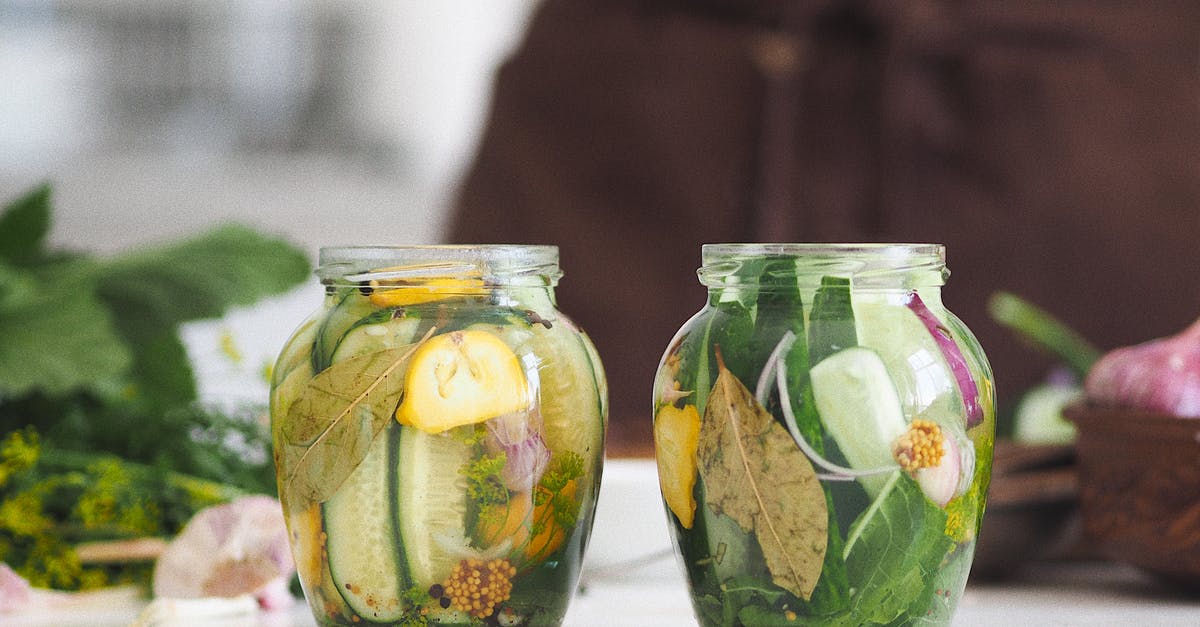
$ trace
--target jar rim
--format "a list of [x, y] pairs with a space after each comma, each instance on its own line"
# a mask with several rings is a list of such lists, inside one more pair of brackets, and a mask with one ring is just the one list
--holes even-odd
[[944, 284], [949, 275], [945, 260], [945, 245], [937, 243], [714, 243], [702, 245], [702, 266], [697, 272], [701, 283], [709, 287], [724, 288], [756, 282], [757, 276], [747, 276], [743, 262], [754, 258], [771, 257], [793, 257], [797, 263], [796, 274], [801, 277], [812, 276], [817, 283], [820, 276], [840, 276], [850, 278], [861, 287], [891, 287], [899, 285], [906, 287], [939, 286]]
[[558, 247], [553, 245], [493, 244], [430, 244], [424, 245], [372, 246], [329, 246], [319, 248], [317, 275], [325, 283], [343, 282], [352, 283], [371, 280], [482, 277], [497, 285], [521, 285], [536, 284], [554, 286], [561, 277]]
[[803, 242], [762, 243], [744, 242], [702, 244], [702, 256], [706, 259], [710, 256], [778, 255], [815, 256], [826, 254], [834, 255], [865, 254], [892, 256], [916, 256], [933, 255], [944, 259], [945, 245], [938, 243], [907, 243], [845, 242], [825, 243]]

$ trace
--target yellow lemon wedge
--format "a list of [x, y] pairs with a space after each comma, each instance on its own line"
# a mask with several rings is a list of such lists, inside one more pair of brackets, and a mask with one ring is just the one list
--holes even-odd
[[695, 405], [685, 405], [682, 409], [667, 404], [659, 410], [654, 421], [654, 438], [660, 486], [664, 500], [683, 526], [688, 529], [693, 527], [696, 503], [693, 492], [697, 474], [697, 452], [700, 429], [700, 417]]
[[369, 297], [371, 303], [378, 307], [395, 307], [416, 305], [440, 300], [454, 296], [471, 295], [482, 295], [487, 293], [483, 278], [471, 278], [437, 277], [437, 278], [403, 281], [393, 280], [371, 281], [372, 290]]
[[478, 423], [499, 415], [525, 410], [531, 405], [531, 396], [521, 363], [511, 349], [497, 335], [481, 330], [466, 330], [435, 336], [422, 344], [412, 355], [406, 379], [406, 392], [396, 412], [397, 422], [431, 433], [439, 433], [458, 426]]

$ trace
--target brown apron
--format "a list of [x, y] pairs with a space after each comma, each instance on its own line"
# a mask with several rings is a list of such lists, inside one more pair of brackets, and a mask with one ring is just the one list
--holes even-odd
[[1187, 1], [974, 1], [755, 2], [675, 0], [546, 0], [533, 19], [522, 46], [498, 73], [489, 124], [457, 200], [452, 241], [559, 244], [566, 276], [559, 290], [560, 305], [594, 338], [609, 373], [614, 442], [649, 442], [652, 379], [656, 365], [673, 333], [705, 300], [696, 276], [701, 243], [741, 241], [928, 241], [945, 243], [952, 275], [943, 299], [978, 335], [994, 366], [1003, 412], [1023, 389], [1043, 377], [1052, 361], [1030, 351], [987, 317], [986, 301], [996, 289], [1015, 292], [1052, 311], [1105, 349], [1172, 333], [1200, 316], [1200, 5]]

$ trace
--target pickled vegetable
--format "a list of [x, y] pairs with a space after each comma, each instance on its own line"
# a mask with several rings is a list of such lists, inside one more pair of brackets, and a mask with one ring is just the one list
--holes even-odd
[[[662, 498], [688, 579], [695, 613], [701, 625], [846, 625], [947, 624], [964, 586], [988, 484], [994, 421], [990, 371], [973, 337], [941, 304], [935, 287], [943, 278], [940, 256], [919, 246], [717, 245], [699, 275], [709, 288], [708, 305], [679, 331], [661, 361], [654, 387], [654, 434]], [[793, 247], [813, 255], [787, 254]]]
[[[577, 578], [598, 491], [605, 430], [603, 374], [586, 337], [536, 291], [510, 291], [483, 281], [481, 277], [363, 279], [362, 285], [331, 289], [325, 312], [305, 325], [279, 358], [289, 371], [276, 373], [272, 394], [273, 426], [281, 499], [288, 514], [290, 537], [303, 588], [319, 625], [393, 624], [553, 624], [564, 615]], [[388, 268], [368, 275], [407, 275], [404, 269]], [[493, 294], [502, 294], [503, 307], [492, 301]]]

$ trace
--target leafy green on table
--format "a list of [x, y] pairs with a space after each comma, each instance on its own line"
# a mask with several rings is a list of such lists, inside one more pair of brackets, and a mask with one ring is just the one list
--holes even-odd
[[722, 364], [718, 353], [719, 373], [702, 422], [698, 455], [705, 488], [706, 506], [716, 513], [731, 516], [744, 531], [755, 535], [774, 583], [800, 598], [809, 599], [820, 576], [825, 553], [828, 518], [825, 496], [811, 463], [795, 445], [787, 430], [756, 402], [748, 389]]
[[[0, 408], [0, 436], [36, 431], [41, 462], [0, 487], [0, 503], [43, 503], [44, 526], [33, 536], [20, 536], [0, 523], [0, 560], [10, 561], [22, 576], [59, 572], [47, 585], [64, 588], [93, 586], [147, 575], [124, 567], [82, 575], [69, 549], [81, 524], [73, 508], [90, 502], [79, 488], [94, 479], [88, 465], [103, 456], [110, 479], [124, 473], [128, 491], [144, 501], [145, 526], [164, 536], [176, 532], [200, 505], [182, 486], [198, 486], [218, 500], [246, 492], [273, 492], [274, 476], [261, 406], [222, 411], [198, 406], [195, 378], [178, 330], [183, 322], [222, 315], [230, 306], [247, 305], [295, 286], [310, 275], [307, 255], [286, 242], [238, 225], [223, 226], [181, 241], [104, 256], [55, 249], [46, 244], [51, 224], [51, 188], [43, 185], [0, 209]], [[121, 537], [128, 528], [106, 525], [87, 529], [88, 540]], [[33, 547], [64, 547], [62, 552], [33, 551]]]

